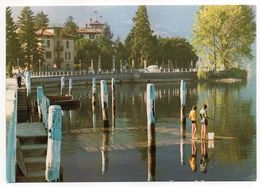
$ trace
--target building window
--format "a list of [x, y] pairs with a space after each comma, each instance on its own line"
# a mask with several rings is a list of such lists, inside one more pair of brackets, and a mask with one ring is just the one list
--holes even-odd
[[66, 48], [69, 48], [69, 41], [66, 41]]
[[51, 59], [52, 57], [52, 53], [50, 51], [46, 51], [46, 59]]
[[69, 52], [65, 52], [65, 59], [71, 59], [71, 53]]
[[47, 40], [47, 46], [49, 49], [50, 45], [50, 40]]

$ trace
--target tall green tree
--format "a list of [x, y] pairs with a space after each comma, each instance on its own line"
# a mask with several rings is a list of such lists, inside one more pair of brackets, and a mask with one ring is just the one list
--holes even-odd
[[45, 27], [48, 27], [49, 23], [49, 19], [47, 14], [43, 14], [45, 13], [42, 11], [38, 13], [37, 13], [35, 17], [35, 27], [37, 30]]
[[103, 33], [110, 41], [113, 37], [113, 34], [111, 30], [110, 25], [107, 23], [105, 23], [104, 30], [103, 29]]
[[80, 62], [78, 61], [81, 61], [82, 69], [87, 69], [91, 64], [91, 60], [95, 61], [94, 62], [94, 68], [97, 69], [98, 63], [98, 57], [100, 53], [100, 49], [99, 49], [97, 41], [95, 40], [87, 39], [83, 38], [75, 41], [75, 62], [76, 64]]
[[42, 48], [39, 46], [40, 42], [37, 37], [36, 34], [35, 21], [35, 17], [30, 7], [24, 7], [21, 12], [21, 14], [18, 18], [18, 33], [19, 39], [21, 43], [22, 53], [24, 59], [20, 64], [20, 65], [25, 66], [30, 69], [32, 67], [38, 66], [38, 62], [40, 58], [42, 62], [45, 60], [43, 56], [44, 52]]
[[64, 24], [64, 32], [68, 34], [76, 36], [78, 35], [77, 30], [79, 28], [75, 22], [74, 23], [74, 18], [71, 16], [69, 16], [66, 20], [66, 22]]
[[143, 60], [147, 60], [149, 64], [149, 60], [151, 60], [152, 52], [152, 35], [153, 31], [151, 30], [147, 11], [146, 6], [142, 5], [141, 7], [140, 5], [137, 11], [134, 20], [134, 24], [135, 24], [133, 29], [132, 48], [131, 50], [133, 54], [132, 54], [135, 58], [141, 67], [143, 64]]
[[12, 72], [10, 71], [14, 65], [19, 65], [15, 63], [17, 63], [17, 59], [20, 58], [20, 47], [18, 37], [16, 33], [17, 27], [17, 26], [14, 22], [12, 16], [12, 9], [9, 7], [7, 7], [6, 10], [6, 67], [8, 67], [8, 75], [11, 76]]
[[211, 65], [216, 69], [224, 64], [225, 69], [229, 69], [240, 65], [244, 58], [252, 58], [252, 51], [251, 44], [255, 41], [256, 31], [255, 17], [254, 12], [250, 6], [242, 5], [224, 5], [222, 6], [203, 6], [199, 8], [193, 30], [193, 40], [192, 42], [196, 49], [199, 56], [206, 61], [211, 62]]

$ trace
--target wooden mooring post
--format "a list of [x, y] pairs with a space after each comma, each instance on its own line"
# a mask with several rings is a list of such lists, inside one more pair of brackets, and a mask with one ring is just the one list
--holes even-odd
[[185, 80], [181, 80], [180, 89], [180, 114], [181, 128], [182, 132], [186, 130], [186, 117], [185, 113], [186, 99], [186, 82]]
[[37, 89], [37, 105], [38, 113], [39, 121], [41, 121], [41, 107], [42, 99], [44, 94], [43, 93], [43, 87], [42, 86], [38, 86]]
[[49, 115], [48, 120], [49, 118], [48, 127], [48, 140], [47, 149], [46, 162], [46, 166], [45, 177], [48, 182], [56, 182], [61, 181], [61, 142], [62, 136], [61, 132], [62, 120], [62, 111], [60, 106], [58, 105], [53, 105], [49, 107]]
[[63, 95], [63, 89], [65, 85], [65, 78], [66, 77], [62, 76], [60, 82], [61, 80], [60, 85], [60, 95]]
[[101, 102], [102, 114], [104, 125], [104, 127], [109, 127], [108, 109], [108, 94], [107, 85], [105, 80], [101, 80], [100, 82], [101, 94]]
[[115, 128], [115, 112], [116, 108], [115, 99], [115, 78], [112, 78], [111, 83], [112, 97], [112, 127]]
[[69, 94], [71, 97], [72, 93], [72, 87], [73, 83], [72, 82], [72, 78], [69, 78]]
[[154, 84], [149, 83], [148, 85], [147, 83], [147, 128], [148, 148], [148, 181], [155, 181], [156, 160], [156, 143], [155, 125], [156, 121], [155, 110], [155, 99], [156, 95], [155, 88]]
[[97, 122], [96, 113], [96, 97], [97, 93], [96, 84], [96, 78], [93, 78], [92, 81], [92, 118], [93, 128], [96, 128], [96, 120]]

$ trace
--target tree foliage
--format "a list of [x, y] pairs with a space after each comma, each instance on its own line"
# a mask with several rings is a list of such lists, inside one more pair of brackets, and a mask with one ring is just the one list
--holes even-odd
[[75, 62], [76, 64], [80, 62], [78, 61], [81, 61], [82, 69], [87, 69], [91, 64], [91, 60], [95, 61], [94, 62], [94, 67], [97, 68], [98, 57], [100, 53], [100, 48], [99, 50], [98, 44], [96, 40], [84, 39], [85, 38], [77, 40], [76, 39], [75, 46]]
[[255, 39], [255, 33], [256, 29], [254, 12], [250, 6], [238, 5], [224, 5], [222, 6], [202, 6], [198, 11], [196, 19], [193, 30], [193, 43], [200, 57], [205, 61], [209, 61], [216, 69], [222, 65], [227, 69], [238, 66], [242, 62], [244, 58], [252, 58], [251, 50], [252, 52], [251, 46]]
[[79, 28], [75, 22], [74, 23], [74, 18], [71, 16], [69, 16], [66, 20], [64, 24], [64, 32], [68, 34], [76, 36], [78, 35], [77, 30]]
[[[12, 16], [12, 9], [9, 7], [7, 7], [6, 10], [6, 64], [9, 69], [14, 65], [17, 65], [17, 59], [20, 58], [20, 47], [18, 37], [16, 33], [17, 27], [17, 26], [14, 22]], [[9, 75], [10, 76], [11, 76], [10, 72]]]
[[22, 66], [26, 66], [30, 68], [38, 64], [39, 58], [43, 61], [45, 60], [43, 56], [44, 52], [42, 48], [40, 47], [39, 42], [41, 42], [37, 39], [36, 34], [35, 21], [35, 17], [30, 7], [24, 7], [21, 12], [21, 14], [18, 18], [18, 33], [19, 39], [21, 43], [23, 60], [21, 61], [20, 65]]
[[142, 5], [141, 7], [140, 5], [136, 13], [136, 17], [133, 19], [134, 21], [133, 33], [132, 34], [130, 43], [132, 44], [131, 51], [131, 56], [133, 56], [136, 62], [141, 66], [143, 65], [143, 60], [147, 60], [149, 64], [150, 59], [151, 61], [152, 51], [152, 35], [153, 31], [151, 30], [147, 11], [146, 6]]
[[191, 44], [185, 39], [176, 37], [174, 38], [163, 38], [159, 37], [158, 40], [158, 58], [165, 62], [165, 67], [167, 61], [167, 64], [169, 61], [171, 68], [187, 68], [191, 67], [191, 61], [194, 62], [193, 65], [194, 66], [198, 59]]
[[43, 14], [45, 13], [42, 11], [38, 13], [37, 13], [35, 17], [35, 27], [37, 30], [45, 27], [48, 27], [49, 23], [49, 19], [47, 14]]

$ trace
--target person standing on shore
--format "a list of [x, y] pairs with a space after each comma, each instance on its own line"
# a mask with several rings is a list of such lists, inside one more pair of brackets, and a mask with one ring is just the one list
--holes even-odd
[[206, 140], [207, 127], [208, 123], [207, 107], [207, 106], [208, 105], [204, 104], [202, 109], [200, 111], [200, 115], [202, 119], [201, 122], [201, 138], [202, 140]]
[[197, 124], [196, 122], [197, 118], [197, 114], [196, 109], [197, 111], [197, 106], [194, 105], [192, 108], [192, 109], [189, 114], [189, 117], [192, 123], [192, 139], [194, 140], [196, 135], [197, 129]]

